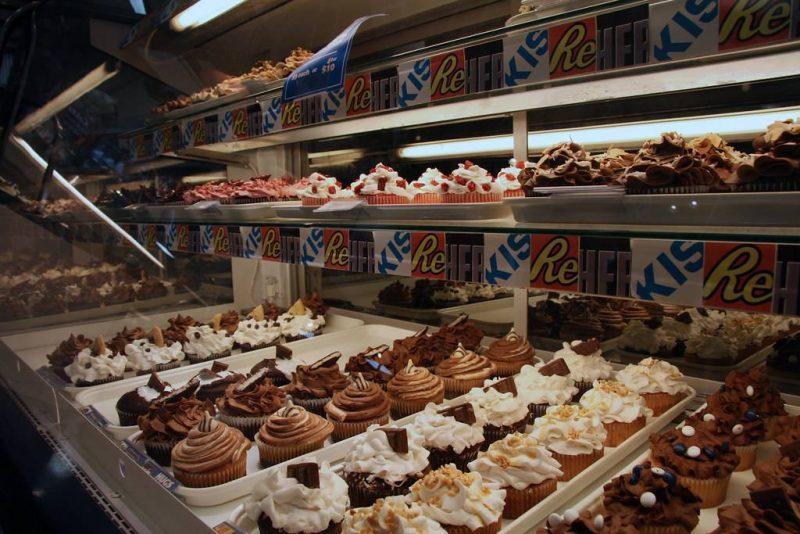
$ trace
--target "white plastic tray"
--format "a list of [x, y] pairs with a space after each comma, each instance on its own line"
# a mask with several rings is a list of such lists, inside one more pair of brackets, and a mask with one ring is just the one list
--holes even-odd
[[301, 206], [300, 201], [275, 201], [273, 202], [266, 202], [242, 204], [221, 204], [218, 209], [223, 215], [226, 220], [230, 220], [236, 222], [258, 222], [277, 217], [275, 206]]
[[[748, 369], [765, 360], [772, 350], [774, 343], [772, 343], [763, 348], [756, 351], [734, 364], [730, 365], [722, 365], [706, 364], [696, 361], [691, 361], [682, 357], [676, 358], [666, 358], [659, 356], [655, 356], [680, 366], [681, 368], [704, 372], [715, 371], [721, 373], [725, 373], [739, 369]], [[637, 363], [643, 359], [650, 356], [649, 354], [642, 354], [632, 351], [616, 348], [615, 351], [618, 357], [628, 363]]]
[[275, 210], [278, 216], [292, 218], [328, 219], [343, 220], [367, 220], [374, 221], [379, 220], [394, 221], [401, 220], [405, 221], [426, 220], [479, 220], [502, 219], [510, 216], [510, 211], [507, 205], [500, 202], [488, 202], [484, 203], [442, 204], [429, 205], [419, 204], [374, 206], [366, 205], [347, 211], [341, 211], [318, 213], [313, 212], [318, 207], [290, 206], [276, 206]]

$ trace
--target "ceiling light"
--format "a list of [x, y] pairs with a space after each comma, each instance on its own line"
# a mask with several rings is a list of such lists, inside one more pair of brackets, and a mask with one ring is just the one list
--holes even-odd
[[198, 1], [172, 18], [170, 22], [170, 27], [175, 31], [180, 32], [191, 28], [195, 28], [205, 24], [231, 10], [239, 5], [247, 1], [245, 0], [198, 0]]

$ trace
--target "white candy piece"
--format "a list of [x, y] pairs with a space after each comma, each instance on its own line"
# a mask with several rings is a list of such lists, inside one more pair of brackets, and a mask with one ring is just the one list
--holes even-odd
[[695, 435], [695, 431], [694, 427], [687, 425], [686, 425], [682, 427], [681, 431], [684, 436], [689, 437], [693, 436]]
[[754, 394], [754, 390], [753, 386], [749, 385], [748, 385], [746, 389], [746, 394], [749, 396], [753, 396]]
[[742, 433], [744, 429], [742, 424], [737, 424], [733, 426], [732, 430], [733, 434], [738, 435]]
[[686, 450], [686, 455], [691, 458], [695, 458], [699, 457], [701, 453], [701, 449], [697, 446], [691, 446]]
[[552, 527], [554, 527], [562, 524], [563, 522], [563, 518], [557, 513], [551, 513], [548, 517], [547, 523]]
[[665, 472], [662, 468], [653, 466], [651, 469], [652, 473], [658, 476], [663, 476]]
[[603, 528], [604, 524], [604, 519], [603, 515], [599, 514], [595, 516], [594, 521], [594, 527], [599, 530]]
[[579, 512], [573, 509], [567, 509], [564, 513], [563, 517], [566, 522], [570, 524], [579, 518]]
[[654, 493], [650, 492], [643, 492], [640, 497], [640, 501], [641, 505], [647, 508], [653, 507], [656, 503], [657, 499]]
[[715, 416], [713, 414], [709, 413], [708, 413], [703, 416], [703, 421], [711, 421], [715, 420]]

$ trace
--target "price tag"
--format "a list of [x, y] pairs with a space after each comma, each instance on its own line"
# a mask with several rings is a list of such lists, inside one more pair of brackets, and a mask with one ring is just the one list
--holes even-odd
[[88, 407], [83, 407], [79, 410], [87, 419], [91, 423], [98, 428], [103, 429], [109, 426], [109, 422], [97, 409], [92, 406], [86, 406]]
[[338, 200], [330, 201], [314, 210], [314, 213], [343, 212], [354, 210], [368, 204], [365, 201], [360, 199], [354, 199], [352, 200]]

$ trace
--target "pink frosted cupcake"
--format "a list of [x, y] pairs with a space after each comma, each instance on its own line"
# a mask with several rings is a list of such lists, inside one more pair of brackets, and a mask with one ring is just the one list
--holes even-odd
[[366, 200], [369, 204], [374, 205], [406, 204], [410, 203], [414, 195], [409, 189], [406, 180], [400, 177], [392, 168], [379, 163], [371, 169], [369, 174], [363, 174], [350, 186], [357, 197]]
[[296, 192], [301, 199], [303, 206], [320, 206], [326, 203], [330, 200], [341, 194], [341, 183], [334, 177], [314, 172], [308, 178], [308, 183], [306, 187]]
[[502, 200], [503, 190], [489, 172], [467, 160], [451, 173], [452, 181], [447, 184], [448, 188], [443, 196], [446, 203], [469, 203], [498, 202]]
[[535, 167], [533, 163], [526, 161], [521, 161], [511, 158], [509, 161], [509, 166], [500, 170], [495, 181], [502, 189], [504, 198], [524, 197], [525, 194], [521, 186], [519, 175], [523, 169]]
[[418, 179], [411, 183], [409, 187], [414, 194], [413, 203], [418, 204], [435, 204], [443, 202], [444, 187], [450, 182], [450, 178], [442, 173], [436, 168], [428, 168]]

